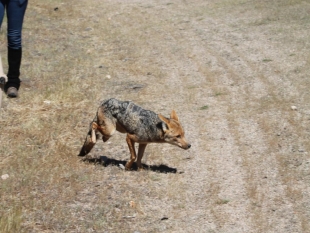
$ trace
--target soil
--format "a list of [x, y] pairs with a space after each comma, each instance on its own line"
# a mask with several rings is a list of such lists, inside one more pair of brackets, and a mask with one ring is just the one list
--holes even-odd
[[[78, 124], [70, 141], [70, 163], [66, 172], [74, 193], [69, 200], [56, 200], [66, 188], [66, 183], [60, 183], [54, 198], [59, 213], [67, 213], [66, 222], [56, 216], [43, 219], [38, 211], [28, 210], [29, 216], [47, 228], [25, 224], [26, 229], [65, 232], [199, 232], [230, 233], [234, 232], [263, 233], [303, 233], [310, 232], [310, 134], [309, 53], [310, 45], [309, 41], [310, 5], [308, 1], [257, 1], [237, 0], [211, 1], [195, 0], [165, 1], [161, 0], [103, 1], [81, 0], [71, 9], [79, 12], [80, 38], [69, 29], [68, 38], [75, 39], [77, 47], [85, 53], [82, 59], [74, 60], [75, 51], [70, 55], [75, 64], [75, 75], [81, 79], [81, 92], [85, 93], [85, 102], [81, 102], [78, 112], [72, 112]], [[143, 107], [168, 116], [172, 109], [176, 111], [185, 130], [185, 134], [192, 147], [186, 151], [168, 144], [152, 144], [147, 146], [143, 163], [146, 169], [142, 171], [124, 171], [121, 166], [130, 158], [124, 135], [118, 133], [106, 143], [98, 142], [86, 162], [80, 162], [77, 155], [87, 131], [88, 124], [93, 118], [100, 101], [112, 97], [124, 100], [131, 100]], [[65, 1], [50, 17], [59, 14], [67, 15], [65, 9], [70, 3]], [[72, 50], [64, 45], [64, 53]]]
[[[310, 179], [309, 136], [309, 101], [307, 73], [309, 62], [308, 48], [310, 44], [305, 40], [309, 35], [309, 30], [303, 30], [305, 21], [309, 22], [309, 16], [295, 15], [299, 8], [310, 9], [310, 4], [303, 1], [290, 5], [272, 3], [247, 1], [181, 1], [168, 3], [164, 1], [151, 1], [119, 2], [111, 1], [110, 4], [119, 4], [119, 15], [126, 14], [136, 7], [146, 16], [141, 26], [147, 28], [141, 33], [150, 34], [148, 42], [153, 61], [165, 74], [164, 81], [156, 82], [150, 74], [147, 78], [134, 77], [135, 81], [146, 85], [134, 99], [140, 103], [168, 113], [170, 108], [175, 108], [184, 126], [188, 140], [192, 142], [192, 148], [186, 152], [163, 145], [155, 147], [156, 152], [161, 151], [164, 163], [177, 169], [176, 174], [153, 174], [160, 177], [154, 194], [149, 192], [142, 180], [145, 173], [134, 174], [134, 180], [140, 180], [136, 198], [143, 211], [142, 217], [138, 216], [129, 225], [129, 231], [150, 232], [309, 232]], [[164, 27], [151, 26], [154, 17], [161, 20]], [[157, 158], [151, 155], [146, 163], [151, 164]], [[152, 37], [155, 30], [161, 35]], [[175, 157], [179, 157], [179, 161], [175, 162]]]
[[[146, 80], [140, 80], [148, 85], [139, 96], [140, 101], [147, 102], [154, 92], [154, 107], [175, 108], [180, 117], [192, 146], [189, 152], [180, 151], [176, 148], [169, 148], [169, 157], [181, 156], [177, 166], [168, 161], [169, 166], [176, 166], [178, 173], [170, 176], [163, 175], [157, 192], [161, 193], [163, 201], [151, 195], [140, 195], [138, 199], [144, 210], [144, 216], [141, 222], [137, 218], [132, 231], [144, 225], [143, 231], [201, 232], [310, 232], [309, 224], [310, 216], [309, 161], [308, 149], [309, 94], [303, 85], [309, 85], [306, 73], [309, 56], [305, 54], [309, 45], [299, 44], [295, 41], [309, 35], [298, 19], [290, 21], [284, 17], [293, 17], [289, 12], [299, 6], [269, 6], [282, 9], [268, 9], [251, 1], [219, 3], [215, 1], [185, 1], [168, 4], [164, 1], [138, 1], [127, 3], [119, 2], [121, 14], [135, 5], [143, 9], [146, 19], [150, 15], [155, 15], [166, 24], [164, 29], [156, 28], [162, 35], [162, 40], [149, 38], [150, 47], [154, 46], [155, 62], [166, 74], [164, 83], [153, 84], [150, 77]], [[170, 198], [167, 190], [171, 185], [176, 189]], [[310, 8], [308, 3], [302, 2], [300, 6]], [[150, 221], [149, 225], [145, 225], [145, 221]]]

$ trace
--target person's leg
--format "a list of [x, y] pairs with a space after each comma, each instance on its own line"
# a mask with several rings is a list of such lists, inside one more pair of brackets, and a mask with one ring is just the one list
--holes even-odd
[[[7, 0], [0, 0], [0, 28], [1, 28], [3, 20], [5, 13], [5, 9], [7, 2]], [[5, 74], [3, 73], [0, 74], [1, 75], [0, 80], [0, 107], [1, 109], [1, 104], [2, 90], [4, 87], [5, 81], [6, 83], [6, 78], [2, 76]], [[2, 62], [0, 59], [1, 64], [2, 66]], [[0, 68], [3, 69], [3, 67]], [[1, 60], [1, 55], [0, 58]]]
[[8, 62], [9, 68], [7, 76], [8, 77], [8, 81], [5, 86], [5, 91], [7, 91], [9, 97], [17, 97], [17, 91], [20, 86], [20, 81], [19, 77], [20, 73], [20, 69], [22, 54], [22, 29], [24, 16], [27, 6], [28, 1], [26, 1], [22, 4], [20, 4], [19, 0], [9, 0], [6, 8], [7, 12], [8, 24], [7, 36], [8, 40]]
[[22, 29], [25, 12], [27, 7], [28, 1], [23, 1], [25, 2], [21, 5], [19, 0], [9, 0], [7, 4], [7, 9], [8, 27], [7, 31], [8, 43], [8, 47], [12, 49], [20, 49], [22, 46]]
[[0, 28], [1, 28], [4, 16], [5, 10], [5, 8], [7, 0], [0, 0]]

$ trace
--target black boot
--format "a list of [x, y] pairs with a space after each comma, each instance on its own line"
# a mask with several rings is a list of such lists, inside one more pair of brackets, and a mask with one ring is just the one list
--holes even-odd
[[7, 93], [9, 97], [17, 97], [17, 92], [20, 86], [20, 80], [19, 78], [20, 74], [20, 70], [22, 54], [22, 49], [16, 49], [8, 48], [8, 64], [9, 68], [7, 76], [8, 78], [7, 84], [6, 82], [4, 89]]

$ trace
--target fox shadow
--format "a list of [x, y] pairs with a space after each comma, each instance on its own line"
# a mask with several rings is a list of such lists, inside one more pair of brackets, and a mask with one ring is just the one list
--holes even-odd
[[[95, 164], [99, 164], [105, 167], [110, 166], [117, 166], [122, 167], [124, 168], [127, 161], [124, 160], [120, 160], [109, 158], [105, 156], [101, 156], [98, 158], [85, 158], [81, 160], [84, 162], [86, 162]], [[176, 168], [172, 168], [168, 166], [164, 165], [147, 165], [142, 163], [143, 169], [161, 173], [177, 173], [177, 169]], [[138, 171], [138, 168], [136, 163], [134, 163], [131, 168], [131, 171]]]

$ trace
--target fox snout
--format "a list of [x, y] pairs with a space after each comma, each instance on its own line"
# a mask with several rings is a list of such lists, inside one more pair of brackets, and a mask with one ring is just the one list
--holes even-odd
[[191, 144], [187, 143], [184, 139], [182, 142], [178, 142], [178, 146], [183, 149], [186, 150], [190, 148], [191, 146]]
[[188, 144], [182, 147], [182, 148], [186, 150], [190, 148], [191, 146], [191, 144]]

